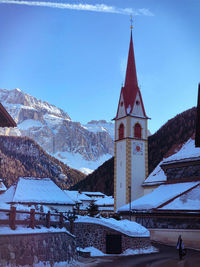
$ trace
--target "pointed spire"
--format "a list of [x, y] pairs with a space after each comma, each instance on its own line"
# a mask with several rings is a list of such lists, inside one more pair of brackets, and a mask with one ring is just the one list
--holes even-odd
[[131, 107], [131, 111], [136, 97], [136, 95], [139, 90], [137, 79], [136, 69], [135, 62], [134, 52], [133, 45], [132, 32], [132, 28], [131, 31], [131, 36], [129, 50], [127, 67], [126, 72], [125, 84], [124, 89], [124, 96], [126, 108]]
[[125, 89], [126, 87], [129, 91], [132, 87], [132, 89], [138, 90], [137, 76], [136, 71], [135, 60], [133, 47], [132, 32], [131, 30], [131, 36], [129, 49], [128, 60], [126, 72], [125, 85]]

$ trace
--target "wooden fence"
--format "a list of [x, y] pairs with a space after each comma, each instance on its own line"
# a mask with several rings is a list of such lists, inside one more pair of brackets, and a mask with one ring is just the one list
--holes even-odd
[[[68, 220], [70, 223], [71, 232], [73, 232], [73, 222], [76, 216], [75, 217], [75, 212], [67, 212], [65, 217], [62, 212], [58, 213], [54, 213], [54, 214], [49, 211], [47, 212], [49, 213], [36, 212], [34, 208], [29, 211], [31, 212], [27, 211], [16, 210], [16, 207], [11, 207], [10, 210], [6, 209], [0, 209], [0, 215], [3, 215], [8, 218], [1, 219], [1, 216], [0, 217], [0, 225], [9, 225], [12, 230], [15, 230], [17, 225], [24, 225], [33, 229], [38, 226], [44, 226], [48, 228], [52, 226], [61, 228], [65, 226], [65, 220]], [[24, 215], [25, 219], [23, 218], [18, 218], [17, 214], [21, 214]]]

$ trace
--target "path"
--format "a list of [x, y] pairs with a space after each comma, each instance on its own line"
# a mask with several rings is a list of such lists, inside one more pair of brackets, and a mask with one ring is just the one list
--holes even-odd
[[154, 243], [153, 245], [158, 248], [159, 248], [160, 252], [158, 253], [142, 255], [126, 256], [110, 256], [90, 258], [86, 264], [86, 266], [91, 267], [146, 267], [177, 267], [175, 266], [182, 267], [200, 267], [200, 251], [192, 250], [187, 248], [187, 254], [182, 261], [179, 261], [178, 252], [175, 247]]

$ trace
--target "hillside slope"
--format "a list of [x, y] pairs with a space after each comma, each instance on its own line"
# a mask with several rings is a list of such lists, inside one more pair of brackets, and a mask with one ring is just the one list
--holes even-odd
[[36, 142], [27, 137], [20, 137], [0, 136], [0, 157], [1, 161], [0, 170], [0, 176], [7, 187], [14, 183], [20, 176], [25, 177], [41, 177], [43, 178], [48, 177], [52, 179], [57, 185], [64, 189], [68, 188], [82, 179], [86, 177], [84, 174], [76, 170], [69, 167], [63, 163], [47, 154]]
[[[171, 119], [165, 124], [154, 134], [148, 137], [149, 169], [149, 173], [152, 171], [168, 152], [173, 150], [173, 148], [178, 147], [178, 145], [185, 143], [195, 132], [196, 108], [194, 107], [178, 115]], [[109, 195], [113, 195], [114, 168], [114, 158], [111, 158], [83, 180], [78, 183], [70, 188], [75, 190], [90, 191], [100, 191], [104, 193]]]

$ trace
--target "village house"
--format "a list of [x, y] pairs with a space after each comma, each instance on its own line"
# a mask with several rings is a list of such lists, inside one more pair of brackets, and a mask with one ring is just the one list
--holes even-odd
[[108, 196], [100, 192], [86, 192], [76, 191], [64, 190], [64, 191], [76, 204], [76, 208], [78, 213], [82, 215], [86, 214], [88, 213], [88, 209], [90, 205], [92, 202], [96, 205], [97, 205], [99, 213], [102, 215], [109, 216], [109, 215], [114, 213], [114, 199], [112, 196]]
[[77, 191], [64, 190], [65, 194], [74, 201], [76, 205], [77, 213], [82, 214], [86, 213], [87, 209], [89, 206], [92, 200], [92, 199], [84, 194], [84, 193]]
[[61, 212], [66, 213], [64, 212], [72, 211], [75, 206], [75, 202], [64, 193], [50, 178], [46, 178], [24, 177], [20, 177], [15, 185], [13, 185], [4, 193], [0, 195], [0, 202], [4, 202], [8, 204], [15, 205], [19, 204], [25, 207], [34, 206], [40, 206], [46, 207], [54, 212]]

